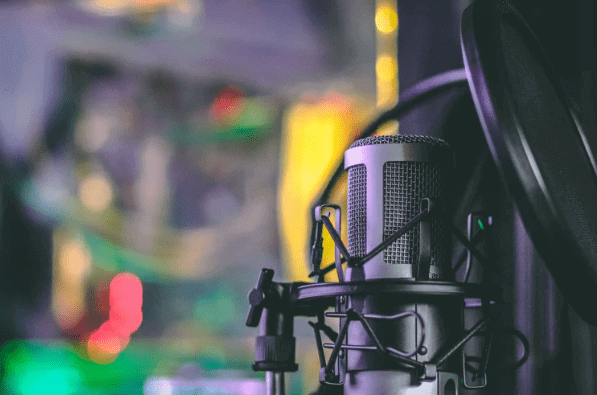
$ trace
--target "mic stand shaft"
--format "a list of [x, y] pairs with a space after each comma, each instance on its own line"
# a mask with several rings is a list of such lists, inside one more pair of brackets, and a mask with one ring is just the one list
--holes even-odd
[[267, 390], [266, 395], [285, 395], [285, 389], [284, 372], [266, 371], [266, 386]]

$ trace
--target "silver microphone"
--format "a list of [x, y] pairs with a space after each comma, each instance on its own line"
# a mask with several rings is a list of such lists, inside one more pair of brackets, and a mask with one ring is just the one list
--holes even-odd
[[[424, 136], [395, 135], [371, 137], [356, 141], [345, 153], [345, 167], [348, 171], [348, 248], [351, 256], [362, 257], [406, 224], [421, 211], [421, 200], [430, 199], [438, 210], [448, 211], [448, 192], [451, 173], [454, 168], [454, 157], [450, 146], [442, 140]], [[425, 339], [420, 352], [411, 357], [421, 362], [431, 361], [450, 340], [459, 337], [463, 331], [463, 305], [461, 297], [448, 296], [444, 297], [386, 293], [384, 294], [354, 295], [347, 299], [347, 307], [361, 312], [369, 321], [383, 345], [407, 352], [416, 350], [421, 341], [423, 328], [418, 320], [413, 318], [391, 319], [406, 311], [415, 311], [425, 324]], [[346, 268], [346, 281], [381, 281], [388, 279], [443, 281], [454, 281], [450, 264], [452, 239], [450, 232], [441, 220], [433, 218], [429, 220], [428, 236], [421, 241], [421, 222], [364, 265]], [[420, 382], [413, 369], [396, 360], [377, 353], [347, 349], [344, 395], [401, 394], [457, 395], [459, 391], [459, 357], [455, 356], [444, 365], [434, 381]], [[346, 344], [371, 347], [374, 343], [359, 321], [349, 323]], [[430, 255], [426, 271], [419, 276], [412, 272], [422, 258], [423, 244], [430, 244]]]

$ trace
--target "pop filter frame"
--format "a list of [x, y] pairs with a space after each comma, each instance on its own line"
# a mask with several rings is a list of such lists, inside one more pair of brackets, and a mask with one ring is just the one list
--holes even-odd
[[463, 14], [461, 29], [461, 43], [465, 67], [473, 100], [492, 155], [508, 191], [514, 198], [526, 229], [536, 249], [545, 262], [561, 292], [577, 313], [589, 324], [597, 325], [597, 310], [592, 303], [597, 297], [597, 166], [585, 136], [558, 82], [557, 76], [538, 40], [517, 10], [506, 1], [498, 3], [478, 1], [467, 8]]

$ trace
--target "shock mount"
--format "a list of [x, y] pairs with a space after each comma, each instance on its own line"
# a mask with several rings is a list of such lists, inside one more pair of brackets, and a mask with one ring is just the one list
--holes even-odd
[[[459, 380], [466, 389], [484, 388], [487, 384], [487, 374], [494, 337], [500, 332], [519, 338], [524, 348], [523, 356], [513, 365], [503, 369], [517, 369], [528, 359], [529, 343], [522, 333], [512, 328], [501, 328], [497, 326], [498, 317], [491, 307], [502, 302], [501, 289], [490, 284], [492, 273], [497, 271], [496, 264], [476, 249], [477, 244], [491, 234], [492, 216], [482, 212], [471, 213], [468, 217], [466, 237], [441, 211], [436, 209], [431, 199], [422, 199], [418, 214], [391, 236], [362, 257], [352, 257], [341, 239], [340, 206], [327, 204], [315, 207], [314, 238], [311, 254], [312, 271], [309, 276], [317, 278], [315, 283], [296, 282], [284, 283], [273, 281], [274, 270], [262, 269], [256, 287], [250, 291], [248, 296], [250, 307], [246, 323], [250, 327], [259, 327], [259, 335], [256, 339], [254, 371], [267, 371], [268, 394], [284, 394], [283, 379], [284, 372], [295, 372], [298, 368], [295, 358], [294, 318], [298, 316], [315, 317], [309, 324], [313, 329], [317, 347], [320, 367], [319, 380], [322, 385], [343, 386], [346, 373], [352, 369], [350, 360], [374, 357], [363, 354], [374, 354], [385, 361], [389, 360], [400, 369], [410, 370], [418, 382], [438, 381], [438, 388], [445, 388], [446, 382], [455, 381], [449, 385], [457, 387]], [[453, 308], [482, 307], [483, 316], [470, 330], [460, 332], [458, 337], [448, 339], [439, 347], [432, 344], [433, 354], [426, 343], [426, 326], [423, 314], [415, 309], [391, 314], [374, 314], [363, 312], [362, 304], [353, 301], [363, 297], [389, 295], [398, 300], [447, 300]], [[362, 266], [410, 230], [419, 223], [419, 259], [413, 266], [412, 278], [359, 281], [345, 281], [342, 264], [354, 269]], [[444, 222], [456, 238], [465, 248], [466, 256], [461, 256], [453, 266], [455, 272], [466, 261], [462, 282], [429, 280], [429, 269], [431, 253], [429, 220], [434, 217]], [[377, 322], [401, 322], [409, 317], [415, 317], [417, 342], [414, 350], [406, 351], [385, 343], [375, 328]], [[323, 227], [327, 230], [335, 245], [335, 262], [322, 269], [323, 243]], [[464, 345], [476, 336], [485, 336], [481, 356], [469, 356], [464, 354]], [[348, 344], [347, 337], [349, 327], [366, 332], [367, 344]], [[471, 268], [476, 261], [483, 266], [482, 283], [469, 283]], [[461, 376], [439, 372], [446, 365], [460, 364]], [[325, 282], [325, 274], [335, 269], [338, 275], [338, 282]], [[338, 332], [326, 323], [326, 317], [339, 319]], [[331, 353], [327, 359], [323, 351], [331, 348]], [[479, 225], [479, 230], [474, 234], [475, 219]], [[329, 218], [334, 211], [335, 227]], [[331, 342], [323, 343], [322, 335], [326, 336]]]

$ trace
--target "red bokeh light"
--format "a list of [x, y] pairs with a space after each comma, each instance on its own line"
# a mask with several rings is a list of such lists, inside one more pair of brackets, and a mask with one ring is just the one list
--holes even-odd
[[213, 121], [222, 122], [230, 121], [240, 114], [244, 108], [244, 93], [239, 87], [226, 87], [218, 93], [210, 108], [210, 117]]
[[129, 334], [134, 332], [140, 327], [143, 318], [141, 310], [131, 310], [120, 312], [115, 311], [111, 310], [110, 313], [109, 321], [116, 332], [123, 334]]
[[115, 276], [112, 280], [109, 287], [109, 319], [105, 322], [95, 331], [90, 336], [87, 343], [87, 348], [89, 356], [98, 363], [108, 363], [114, 360], [119, 353], [127, 346], [130, 340], [130, 335], [138, 329], [142, 322], [142, 283], [138, 277], [130, 273], [122, 273]]
[[131, 310], [140, 310], [142, 305], [142, 284], [138, 277], [130, 273], [122, 273], [115, 276], [110, 283], [109, 292], [110, 313], [116, 310], [120, 312], [123, 312]]

